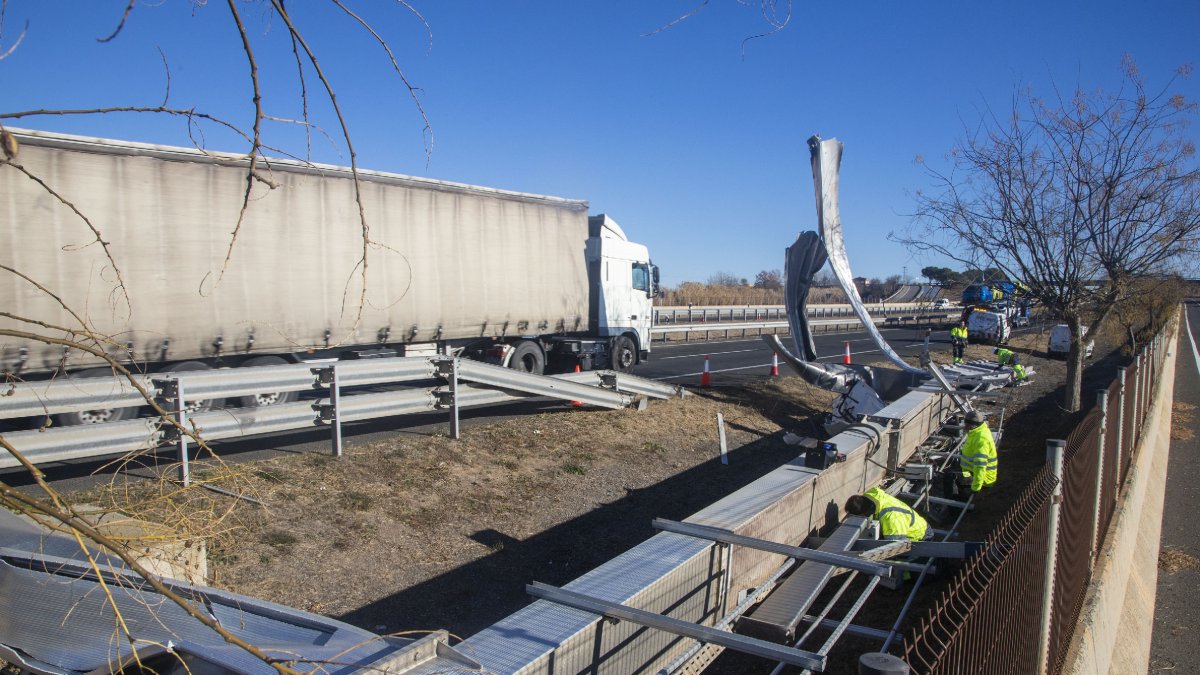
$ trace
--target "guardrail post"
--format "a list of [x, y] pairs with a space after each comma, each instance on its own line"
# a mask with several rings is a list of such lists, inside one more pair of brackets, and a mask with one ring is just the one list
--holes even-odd
[[460, 439], [460, 424], [458, 394], [459, 378], [459, 360], [457, 357], [452, 359], [450, 363], [449, 384], [449, 390], [452, 398], [449, 423], [450, 437], [456, 440]]
[[336, 364], [329, 367], [329, 377], [331, 437], [331, 449], [333, 456], [340, 458], [343, 454], [343, 442], [339, 407], [340, 399], [340, 385], [338, 368]]
[[1124, 449], [1124, 439], [1125, 425], [1129, 422], [1125, 419], [1126, 377], [1127, 367], [1118, 367], [1118, 380], [1119, 384], [1118, 395], [1117, 428], [1117, 442], [1115, 462], [1116, 468], [1114, 478], [1115, 483], [1114, 502], [1119, 498], [1120, 485], [1123, 478], [1122, 457]]
[[1049, 649], [1051, 622], [1053, 614], [1053, 603], [1060, 506], [1062, 500], [1063, 456], [1066, 443], [1062, 440], [1051, 439], [1047, 441], [1046, 457], [1057, 482], [1051, 496], [1048, 517], [1047, 549], [1045, 554], [1044, 575], [1044, 586], [1041, 613], [1041, 624], [1039, 640], [1039, 675], [1048, 675], [1050, 667], [1050, 658]]
[[174, 402], [172, 418], [177, 426], [178, 437], [176, 441], [179, 455], [179, 481], [185, 487], [190, 486], [190, 471], [188, 451], [188, 437], [185, 432], [187, 428], [187, 412], [183, 381], [174, 376], [169, 378], [151, 379], [152, 384], [159, 390], [162, 397]]
[[176, 424], [178, 437], [176, 442], [179, 455], [179, 480], [184, 487], [190, 486], [190, 470], [188, 450], [187, 419], [187, 411], [184, 390], [184, 384], [182, 380], [175, 377], [173, 378], [156, 379], [151, 382], [159, 389], [163, 397], [174, 401], [173, 417]]
[[181, 483], [186, 487], [190, 485], [190, 469], [188, 449], [187, 420], [187, 410], [183, 380], [177, 378], [173, 380], [176, 406], [175, 411], [175, 418], [179, 429], [178, 446], [180, 462], [179, 474]]
[[1100, 545], [1100, 515], [1102, 503], [1102, 495], [1105, 442], [1108, 422], [1108, 392], [1106, 388], [1097, 391], [1097, 406], [1100, 412], [1100, 418], [1097, 445], [1095, 487], [1096, 492], [1094, 503], [1091, 552], [1089, 559], [1089, 572], [1093, 570]]
[[329, 388], [329, 403], [319, 406], [318, 421], [324, 421], [329, 423], [331, 427], [331, 450], [334, 457], [341, 457], [343, 449], [340, 413], [338, 409], [340, 398], [340, 383], [337, 365], [333, 364], [327, 367], [309, 369], [317, 379], [316, 386], [325, 386]]

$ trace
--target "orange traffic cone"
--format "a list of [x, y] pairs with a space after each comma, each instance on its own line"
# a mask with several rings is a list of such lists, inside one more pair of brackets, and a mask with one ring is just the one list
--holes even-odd
[[709, 362], [709, 356], [705, 354], [704, 366], [701, 378], [700, 387], [711, 387], [711, 380]]
[[[583, 402], [576, 400], [571, 400], [569, 405], [576, 407], [581, 407], [584, 405]], [[578, 363], [575, 367], [573, 372], [578, 373], [582, 371]]]
[[779, 368], [778, 353], [774, 351], [773, 356], [772, 366], [768, 377], [778, 377], [780, 373], [779, 372]]
[[843, 363], [846, 365], [851, 365], [851, 357], [849, 341], [845, 341], [845, 347]]

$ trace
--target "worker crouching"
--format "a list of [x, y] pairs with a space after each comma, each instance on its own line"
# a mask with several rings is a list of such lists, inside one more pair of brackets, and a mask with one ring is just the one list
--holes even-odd
[[848, 514], [864, 517], [872, 517], [879, 522], [882, 538], [889, 539], [920, 541], [929, 538], [932, 533], [925, 520], [912, 508], [900, 500], [888, 494], [878, 486], [868, 490], [862, 495], [850, 496], [845, 505], [845, 509]]
[[[973, 495], [996, 483], [998, 471], [998, 458], [994, 437], [983, 416], [977, 411], [971, 410], [965, 417], [965, 426], [969, 430], [960, 450], [960, 472], [957, 476], [957, 481], [947, 480], [946, 495], [950, 496], [953, 491], [953, 483], [957, 482], [960, 488], [968, 488]], [[948, 477], [954, 476], [953, 472], [947, 472]]]
[[1016, 383], [1020, 386], [1027, 384], [1027, 375], [1025, 369], [1019, 362], [1018, 356], [1012, 351], [1003, 347], [997, 347], [993, 350], [999, 364], [997, 368], [1005, 366], [1010, 366], [1014, 372]]

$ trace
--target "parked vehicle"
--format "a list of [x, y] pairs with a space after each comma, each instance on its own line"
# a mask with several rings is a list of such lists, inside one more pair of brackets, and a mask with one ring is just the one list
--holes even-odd
[[[1071, 338], [1069, 324], [1062, 323], [1054, 326], [1049, 333], [1047, 352], [1049, 356], [1060, 356], [1065, 359], [1069, 353]], [[1084, 358], [1090, 358], [1094, 349], [1094, 340], [1089, 339], [1083, 343]], [[1083, 325], [1083, 338], [1087, 336], [1087, 327]]]
[[[649, 356], [653, 297], [657, 296], [659, 275], [645, 246], [631, 241], [608, 215], [588, 216], [588, 202], [360, 169], [356, 188], [350, 168], [273, 159], [259, 161], [243, 215], [248, 163], [246, 156], [8, 128], [20, 143], [20, 164], [59, 193], [55, 195], [13, 168], [0, 170], [0, 191], [12, 235], [0, 249], [0, 263], [28, 275], [89, 321], [96, 334], [112, 337], [112, 352], [139, 371], [175, 371], [274, 364], [321, 359], [453, 354], [536, 373], [609, 368], [626, 371]], [[23, 378], [66, 372], [75, 377], [112, 375], [103, 360], [79, 351], [10, 336], [0, 338], [0, 360], [5, 370]], [[56, 326], [78, 327], [78, 322], [49, 295], [13, 273], [0, 274], [0, 303], [13, 314]], [[0, 318], [2, 327], [26, 332], [31, 324]], [[282, 395], [241, 402], [256, 405], [293, 398]], [[89, 223], [102, 234], [107, 248], [96, 244]], [[365, 246], [359, 203], [370, 228]]]
[[935, 300], [932, 306], [935, 309], [944, 309], [948, 308], [952, 305], [949, 300], [945, 298], [940, 298]]
[[968, 340], [972, 342], [992, 344], [997, 345], [1007, 342], [1011, 334], [1009, 321], [1003, 313], [977, 310], [969, 313], [967, 318]]

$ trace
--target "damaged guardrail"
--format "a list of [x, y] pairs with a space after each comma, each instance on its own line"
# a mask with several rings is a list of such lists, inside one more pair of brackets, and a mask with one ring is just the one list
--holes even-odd
[[[452, 436], [458, 437], [458, 408], [512, 401], [531, 396], [550, 397], [613, 409], [631, 406], [639, 397], [666, 398], [683, 395], [683, 388], [613, 371], [592, 371], [555, 376], [536, 375], [496, 366], [444, 356], [342, 361], [322, 365], [302, 364], [166, 374], [158, 377], [137, 376], [135, 380], [173, 414], [175, 426], [153, 418], [5, 433], [5, 439], [33, 464], [139, 452], [174, 444], [179, 450], [182, 481], [188, 482], [188, 436], [177, 429], [194, 429], [207, 440], [222, 440], [329, 425], [334, 454], [341, 454], [341, 423], [440, 410], [449, 412]], [[73, 380], [12, 384], [0, 410], [0, 418], [53, 414], [103, 405], [118, 406], [145, 405], [145, 399], [126, 381], [106, 378], [97, 382]], [[189, 408], [189, 404], [209, 399], [243, 396], [264, 391], [268, 386], [274, 391], [328, 390], [329, 395], [316, 400], [246, 408], [199, 411]], [[341, 395], [344, 387], [417, 382], [435, 379], [443, 381], [437, 386]], [[0, 469], [20, 466], [15, 456], [0, 456]]]

